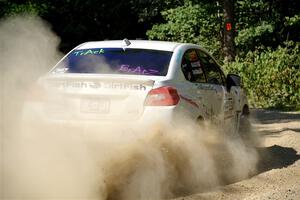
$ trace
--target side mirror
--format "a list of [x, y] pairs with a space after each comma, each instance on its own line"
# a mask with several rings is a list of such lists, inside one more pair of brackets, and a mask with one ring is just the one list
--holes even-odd
[[226, 85], [228, 90], [230, 90], [232, 86], [241, 86], [241, 77], [235, 74], [228, 74], [226, 78]]

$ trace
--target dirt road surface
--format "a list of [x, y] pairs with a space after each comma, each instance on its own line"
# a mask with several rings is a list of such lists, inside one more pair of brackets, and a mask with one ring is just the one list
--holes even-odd
[[208, 192], [179, 198], [175, 200], [233, 200], [231, 199], [245, 200], [300, 200], [300, 112], [287, 112], [260, 110], [256, 110], [252, 112], [253, 124], [263, 141], [263, 146], [258, 149], [260, 160], [257, 167], [258, 169], [256, 175], [249, 179], [223, 186]]

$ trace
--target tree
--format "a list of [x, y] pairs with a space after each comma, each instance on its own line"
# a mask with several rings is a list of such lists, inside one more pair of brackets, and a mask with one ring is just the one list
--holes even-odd
[[224, 22], [225, 22], [223, 38], [223, 51], [225, 59], [225, 60], [229, 61], [233, 61], [235, 57], [235, 53], [234, 32], [235, 28], [234, 15], [234, 0], [224, 0], [223, 4], [224, 12]]
[[212, 4], [211, 1], [194, 3], [190, 1], [185, 1], [185, 4], [176, 8], [166, 10], [161, 13], [165, 22], [164, 23], [156, 24], [147, 33], [149, 39], [153, 39], [171, 41], [194, 43], [198, 44], [207, 49], [218, 58], [221, 58], [221, 44], [220, 33], [221, 25], [218, 14], [219, 7], [217, 3]]
[[122, 39], [126, 38], [133, 39], [146, 37], [145, 33], [155, 23], [161, 22], [161, 10], [168, 9], [184, 4], [179, 0], [168, 0], [164, 1], [156, 0], [108, 0], [51, 0], [0, 0], [0, 17], [13, 15], [23, 13], [38, 15], [51, 24], [53, 29], [62, 39], [60, 49], [64, 52], [68, 51], [78, 44], [86, 41]]
[[240, 57], [244, 57], [250, 51], [263, 51], [270, 46], [274, 51], [280, 45], [284, 45], [285, 42], [290, 40], [295, 42], [300, 41], [299, 33], [300, 25], [300, 1], [296, 0], [290, 0], [286, 2], [279, 0], [241, 0], [237, 0], [235, 4], [237, 34], [235, 38], [236, 47], [237, 53]]

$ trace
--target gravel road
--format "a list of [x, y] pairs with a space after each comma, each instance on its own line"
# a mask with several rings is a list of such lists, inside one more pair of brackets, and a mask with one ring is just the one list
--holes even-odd
[[300, 200], [300, 112], [287, 112], [260, 110], [256, 110], [252, 112], [253, 120], [253, 124], [256, 130], [263, 140], [263, 146], [258, 148], [260, 159], [257, 167], [258, 171], [254, 176], [249, 179], [223, 186], [209, 192], [179, 198], [176, 200], [230, 200], [234, 199], [255, 200], [284, 200]]
[[[20, 190], [16, 185], [14, 181], [6, 182], [5, 186], [9, 189], [7, 193], [17, 195], [24, 196], [23, 191], [26, 191], [27, 199], [32, 199], [30, 195], [45, 195], [48, 197], [49, 194], [63, 195], [68, 192], [73, 195], [74, 191], [79, 192], [74, 195], [84, 195], [89, 192], [93, 194], [94, 190], [98, 192], [98, 177], [94, 175], [99, 173], [99, 168], [94, 163], [95, 158], [98, 158], [99, 152], [104, 156], [103, 151], [98, 151], [99, 144], [95, 143], [98, 148], [88, 148], [90, 144], [94, 144], [94, 140], [89, 140], [80, 134], [80, 130], [66, 131], [65, 127], [61, 127], [61, 132], [56, 129], [57, 134], [54, 133], [50, 134], [37, 132], [37, 134], [26, 137], [26, 142], [16, 144], [23, 144], [25, 148], [21, 148], [17, 145], [9, 145], [13, 147], [18, 146], [15, 153], [13, 150], [6, 158], [14, 158], [10, 162], [8, 175], [13, 175], [17, 172], [21, 174], [23, 179], [16, 179], [20, 185]], [[252, 112], [254, 129], [262, 137], [263, 143], [257, 150], [259, 155], [259, 161], [257, 165], [257, 172], [251, 177], [238, 182], [212, 189], [208, 192], [178, 198], [175, 200], [300, 200], [300, 112], [285, 112], [261, 110], [256, 110]], [[124, 187], [125, 191], [131, 191], [130, 195], [134, 195], [143, 187], [139, 187], [135, 184], [131, 185], [134, 190], [127, 190], [127, 185], [122, 185], [124, 181], [128, 183], [127, 175], [136, 165], [137, 160], [141, 159], [141, 167], [139, 176], [133, 176], [137, 179], [129, 179], [134, 183], [143, 183], [148, 180], [145, 188], [149, 191], [149, 186], [157, 186], [157, 181], [151, 182], [154, 174], [161, 171], [165, 168], [157, 169], [147, 168], [146, 174], [144, 166], [148, 166], [152, 158], [160, 154], [152, 150], [161, 149], [159, 145], [149, 148], [149, 144], [156, 144], [163, 138], [159, 137], [151, 137], [148, 143], [138, 143], [128, 148], [122, 148], [122, 153], [118, 154], [116, 158], [109, 166], [118, 166], [113, 168], [108, 168], [113, 174], [106, 177], [106, 182], [111, 181], [112, 188], [120, 186]], [[158, 199], [160, 198], [152, 198], [158, 188], [153, 187], [154, 192], [150, 194], [151, 198], [146, 198], [148, 194], [143, 198], [122, 198], [125, 199]], [[181, 144], [177, 146], [172, 139], [170, 143], [163, 143], [165, 148], [167, 144], [173, 144], [176, 148], [176, 153]], [[172, 162], [184, 164], [179, 166], [185, 166], [186, 161], [178, 159]], [[247, 164], [252, 169], [246, 162], [238, 164], [239, 168], [247, 168]], [[220, 164], [221, 169], [227, 169], [225, 165]], [[19, 160], [10, 155], [19, 155]], [[15, 160], [20, 162], [23, 164], [15, 165]], [[31, 159], [35, 162], [23, 162]], [[23, 157], [24, 153], [31, 157]], [[23, 180], [24, 188], [19, 180]], [[122, 199], [121, 198], [107, 198], [105, 199]], [[53, 199], [68, 199], [66, 198], [50, 198]], [[211, 178], [210, 172], [206, 177]], [[51, 199], [49, 198], [34, 198], [37, 199]], [[246, 161], [250, 159], [241, 159], [241, 161]], [[126, 163], [126, 165], [121, 165], [117, 163]], [[28, 180], [35, 180], [29, 184]], [[34, 186], [28, 190], [30, 184]], [[53, 176], [48, 176], [51, 171]], [[143, 152], [139, 155], [135, 152]], [[195, 175], [196, 171], [190, 173]], [[58, 190], [61, 188], [65, 189], [62, 191]], [[60, 136], [65, 134], [65, 138]], [[37, 137], [42, 139], [37, 141]], [[144, 146], [148, 144], [148, 149]], [[251, 154], [241, 154], [249, 156]], [[110, 191], [113, 195], [114, 190]], [[35, 148], [40, 149], [37, 152]], [[90, 152], [98, 152], [94, 154]], [[111, 154], [107, 154], [109, 158]], [[55, 184], [51, 184], [53, 180]], [[185, 156], [192, 156], [188, 154]]]

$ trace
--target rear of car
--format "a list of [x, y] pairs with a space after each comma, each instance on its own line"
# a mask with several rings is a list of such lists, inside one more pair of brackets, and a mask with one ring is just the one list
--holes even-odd
[[85, 121], [99, 123], [109, 123], [113, 124], [115, 121], [134, 124], [135, 123], [144, 123], [155, 122], [172, 123], [175, 117], [181, 113], [195, 114], [195, 106], [180, 96], [180, 81], [176, 74], [176, 68], [178, 64], [178, 59], [174, 55], [180, 48], [180, 44], [167, 42], [139, 41], [135, 41], [131, 43], [127, 40], [122, 41], [110, 41], [85, 43], [75, 48], [68, 54], [45, 76], [40, 79], [29, 96], [31, 106], [39, 115], [39, 117], [48, 121], [81, 122]]

